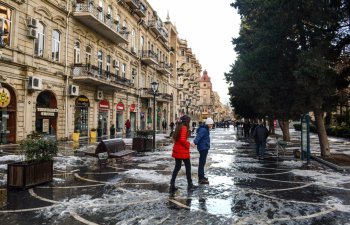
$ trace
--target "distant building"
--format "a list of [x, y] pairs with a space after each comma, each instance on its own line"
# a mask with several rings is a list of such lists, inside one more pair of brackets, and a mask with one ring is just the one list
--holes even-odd
[[[156, 123], [156, 128], [160, 129], [161, 121], [165, 120], [169, 124], [188, 110], [191, 117], [197, 120], [214, 112], [211, 102], [212, 93], [207, 88], [206, 101], [203, 105], [204, 115], [198, 106], [201, 97], [199, 81], [202, 67], [185, 40], [179, 38], [176, 28], [170, 21], [169, 15], [164, 23], [147, 1], [119, 0], [78, 0], [74, 1], [60, 0], [0, 0], [0, 7], [0, 126], [0, 144], [15, 143], [33, 132], [51, 135], [59, 139], [71, 139], [73, 131], [79, 131], [81, 137], [88, 137], [91, 128], [97, 128], [101, 135], [108, 136], [110, 131], [109, 127], [114, 124], [118, 133], [125, 133], [125, 121], [130, 118], [132, 131], [150, 128]], [[152, 80], [159, 83], [158, 93], [156, 99], [156, 109], [153, 108], [153, 95], [150, 89]], [[185, 104], [187, 98], [191, 100], [190, 106]], [[156, 121], [152, 121], [155, 109]]]

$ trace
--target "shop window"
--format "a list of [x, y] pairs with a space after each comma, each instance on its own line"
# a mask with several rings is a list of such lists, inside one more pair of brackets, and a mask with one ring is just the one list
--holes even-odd
[[5, 45], [9, 46], [10, 44], [11, 27], [12, 23], [11, 18], [12, 20], [12, 10], [4, 6], [0, 5], [0, 45], [6, 46]]
[[44, 56], [44, 52], [45, 36], [45, 27], [43, 23], [41, 22], [38, 23], [37, 32], [37, 39], [36, 37], [34, 45], [35, 52], [33, 53], [37, 56], [42, 57]]

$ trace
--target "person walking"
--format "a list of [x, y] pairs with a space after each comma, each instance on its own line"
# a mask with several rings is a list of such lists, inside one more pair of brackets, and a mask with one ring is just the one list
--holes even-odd
[[196, 145], [200, 155], [199, 159], [198, 172], [198, 183], [201, 184], [209, 184], [209, 180], [205, 176], [204, 169], [209, 149], [210, 149], [210, 135], [209, 131], [213, 126], [214, 122], [211, 118], [207, 118], [205, 122], [205, 124], [201, 124], [197, 130], [197, 134], [194, 140], [194, 144]]
[[253, 139], [254, 138], [256, 145], [256, 157], [259, 159], [264, 159], [265, 150], [266, 146], [266, 140], [269, 135], [269, 132], [265, 126], [264, 127], [261, 121], [258, 121], [258, 125], [256, 126], [252, 135]]
[[162, 123], [162, 127], [164, 131], [166, 131], [167, 125], [167, 123], [165, 119], [163, 119]]
[[190, 126], [189, 128], [190, 119], [187, 115], [183, 115], [180, 119], [176, 127], [174, 132], [173, 137], [174, 144], [172, 152], [172, 156], [175, 160], [175, 166], [173, 171], [171, 180], [170, 185], [170, 192], [174, 192], [178, 189], [175, 185], [175, 181], [179, 171], [180, 171], [183, 161], [186, 169], [186, 175], [188, 186], [187, 185], [188, 190], [192, 190], [197, 187], [193, 184], [191, 174], [190, 152], [190, 148], [191, 144], [188, 140]]
[[171, 132], [174, 131], [174, 127], [175, 125], [173, 121], [170, 123]]
[[127, 119], [126, 123], [125, 121], [126, 133], [126, 134], [127, 139], [130, 135], [131, 129], [131, 123], [129, 119]]

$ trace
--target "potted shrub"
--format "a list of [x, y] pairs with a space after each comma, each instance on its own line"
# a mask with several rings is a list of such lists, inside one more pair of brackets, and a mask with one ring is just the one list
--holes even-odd
[[91, 128], [90, 133], [90, 139], [96, 139], [97, 135], [97, 131], [96, 128]]
[[53, 157], [57, 155], [58, 149], [58, 144], [56, 140], [40, 138], [36, 138], [34, 139], [29, 137], [25, 139], [20, 142], [20, 153], [24, 155], [25, 160], [21, 162], [9, 163], [7, 171], [7, 186], [10, 188], [20, 188], [25, 189], [41, 184], [53, 181]]
[[80, 135], [80, 131], [78, 130], [74, 130], [72, 137], [73, 141], [75, 142], [79, 142]]
[[138, 130], [137, 132], [136, 130], [136, 135], [133, 139], [132, 144], [132, 149], [137, 151], [140, 152], [151, 151], [152, 149], [153, 134], [153, 130]]

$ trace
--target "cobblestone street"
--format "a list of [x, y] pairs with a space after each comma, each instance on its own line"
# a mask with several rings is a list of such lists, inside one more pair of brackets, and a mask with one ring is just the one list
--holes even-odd
[[[208, 156], [206, 170], [210, 185], [200, 185], [195, 191], [187, 191], [184, 166], [181, 170], [176, 183], [180, 189], [173, 195], [168, 193], [171, 174], [174, 164], [171, 154], [171, 145], [159, 151], [137, 155], [122, 163], [112, 163], [107, 167], [100, 170], [97, 166], [97, 160], [91, 157], [73, 156], [72, 145], [61, 151], [61, 155], [55, 158], [55, 179], [51, 184], [40, 186], [24, 191], [6, 191], [6, 160], [0, 162], [1, 200], [0, 216], [1, 224], [12, 225], [43, 224], [191, 224], [328, 224], [349, 224], [350, 210], [350, 181], [349, 174], [337, 172], [314, 161], [308, 165], [288, 157], [284, 160], [278, 159], [270, 151], [264, 160], [257, 160], [254, 155], [254, 144], [237, 141], [235, 129], [218, 128], [211, 132], [211, 149]], [[192, 177], [197, 185], [198, 151], [191, 149]]]

